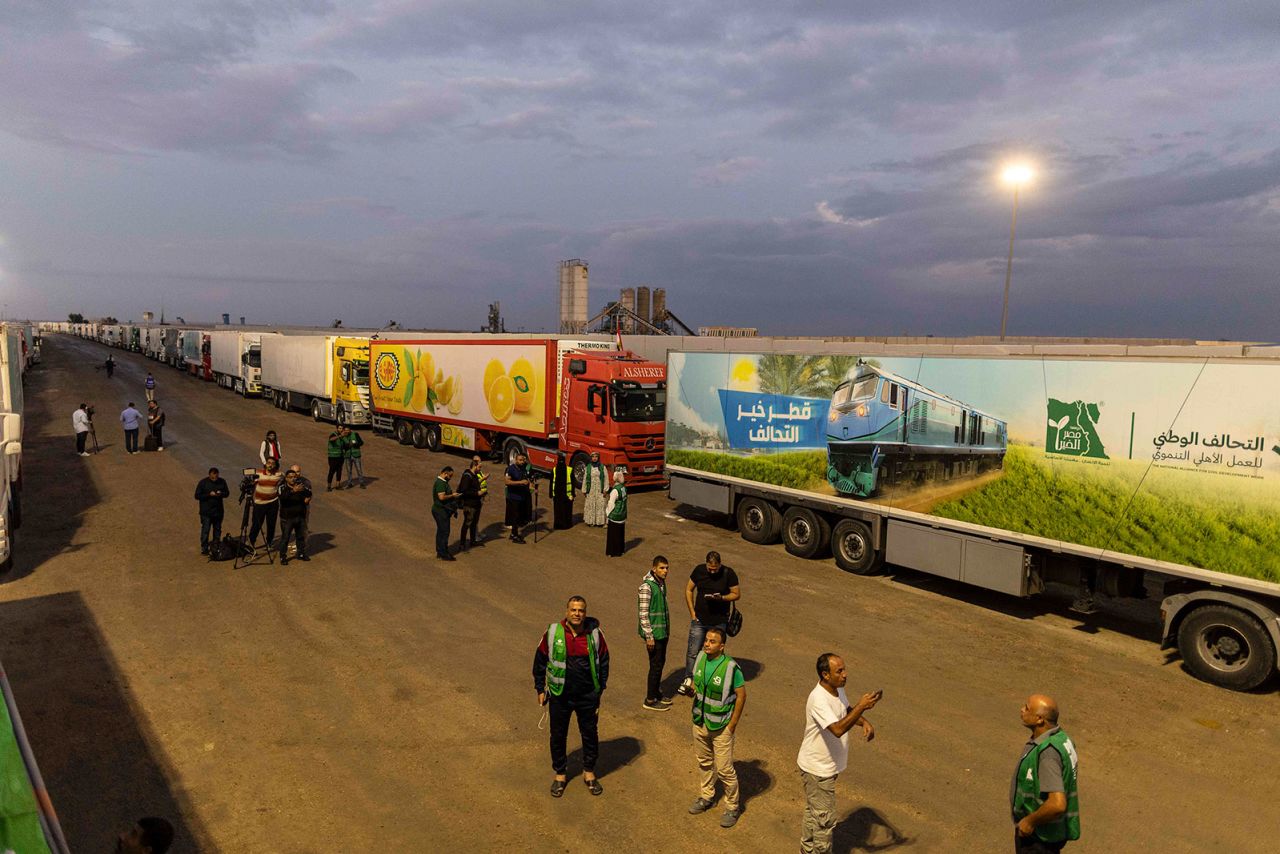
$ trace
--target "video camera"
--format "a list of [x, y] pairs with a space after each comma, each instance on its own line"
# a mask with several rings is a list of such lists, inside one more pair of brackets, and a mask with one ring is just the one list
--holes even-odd
[[242, 479], [239, 492], [238, 503], [243, 503], [245, 499], [253, 493], [258, 479], [258, 473], [255, 468], [250, 467], [242, 469]]

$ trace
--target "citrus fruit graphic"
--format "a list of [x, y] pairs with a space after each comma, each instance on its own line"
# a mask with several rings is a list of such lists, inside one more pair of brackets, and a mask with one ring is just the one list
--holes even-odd
[[487, 396], [491, 383], [498, 377], [506, 374], [506, 370], [498, 359], [492, 359], [486, 366], [483, 377], [483, 390]]
[[453, 390], [447, 405], [448, 411], [454, 415], [460, 415], [462, 410], [463, 398], [461, 384], [454, 377], [455, 382]]
[[454, 386], [455, 380], [453, 376], [446, 378], [435, 387], [438, 402], [447, 405], [450, 401], [454, 393]]
[[432, 356], [429, 352], [423, 353], [420, 352], [416, 367], [416, 373], [420, 379], [424, 396], [428, 389], [432, 386], [435, 373], [434, 361]]
[[411, 411], [419, 412], [425, 409], [427, 402], [428, 388], [426, 382], [419, 377], [414, 383], [410, 404]]
[[505, 422], [512, 414], [515, 401], [515, 385], [510, 377], [503, 375], [494, 379], [489, 388], [486, 397], [492, 415], [497, 422]]
[[526, 359], [522, 357], [514, 361], [511, 368], [510, 374], [514, 387], [514, 410], [518, 412], [528, 412], [532, 407], [535, 391], [535, 379], [532, 364]]

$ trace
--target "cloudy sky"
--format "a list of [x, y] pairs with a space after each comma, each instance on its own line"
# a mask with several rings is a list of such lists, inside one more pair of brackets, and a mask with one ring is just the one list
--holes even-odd
[[996, 177], [1011, 158], [1034, 160], [1040, 175], [1021, 195], [1009, 334], [1276, 339], [1280, 264], [1280, 18], [1267, 3], [931, 2], [476, 0], [7, 0], [0, 7], [0, 285], [7, 315], [60, 318], [70, 311], [137, 319], [145, 308], [202, 320], [225, 311], [252, 321], [478, 327], [490, 300], [502, 300], [509, 328], [555, 326], [557, 261], [575, 256], [589, 261], [593, 311], [627, 285], [667, 287], [669, 305], [687, 323], [750, 325], [775, 334], [987, 334], [998, 333], [1012, 196]]

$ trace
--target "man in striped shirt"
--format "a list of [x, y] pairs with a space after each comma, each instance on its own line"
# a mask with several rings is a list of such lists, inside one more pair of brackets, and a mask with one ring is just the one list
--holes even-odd
[[254, 485], [251, 529], [249, 535], [249, 543], [256, 547], [257, 538], [265, 521], [266, 529], [265, 547], [269, 551], [274, 540], [279, 509], [279, 493], [283, 476], [279, 471], [278, 460], [268, 457], [264, 469], [258, 470]]

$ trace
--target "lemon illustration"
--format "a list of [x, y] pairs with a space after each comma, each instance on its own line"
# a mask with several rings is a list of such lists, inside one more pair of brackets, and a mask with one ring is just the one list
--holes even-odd
[[420, 377], [424, 395], [431, 386], [435, 375], [434, 359], [429, 352], [425, 353], [419, 352], [419, 356], [416, 368], [416, 373]]
[[483, 388], [487, 396], [491, 383], [498, 377], [506, 374], [506, 370], [500, 361], [496, 359], [492, 359], [486, 366], [483, 377]]
[[437, 368], [435, 376], [430, 386], [434, 389], [438, 388], [444, 381], [443, 369]]
[[515, 398], [515, 385], [510, 377], [503, 375], [494, 379], [488, 390], [486, 397], [492, 415], [497, 422], [504, 422], [512, 415]]
[[419, 377], [415, 380], [410, 405], [411, 411], [419, 412], [425, 409], [427, 401], [428, 388], [426, 382]]
[[461, 385], [457, 377], [453, 377], [454, 383], [450, 398], [447, 403], [447, 407], [449, 412], [454, 415], [460, 415], [462, 410], [463, 398]]
[[436, 385], [435, 388], [438, 402], [447, 405], [450, 401], [454, 393], [454, 377], [448, 377]]
[[526, 359], [522, 357], [513, 362], [510, 374], [514, 387], [514, 410], [518, 412], [528, 412], [532, 407], [535, 391], [535, 378], [532, 364]]

